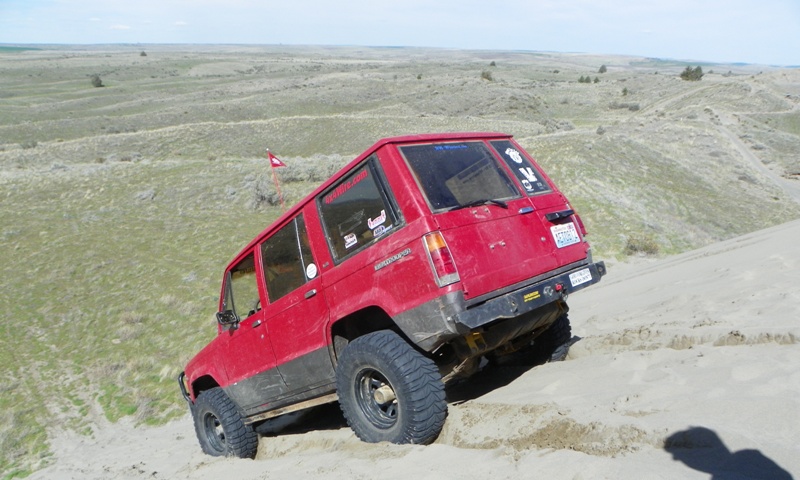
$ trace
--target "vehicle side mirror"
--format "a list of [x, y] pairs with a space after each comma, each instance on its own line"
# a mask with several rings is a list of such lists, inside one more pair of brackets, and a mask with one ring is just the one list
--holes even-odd
[[217, 320], [220, 325], [232, 325], [237, 324], [239, 320], [233, 310], [225, 310], [216, 313]]

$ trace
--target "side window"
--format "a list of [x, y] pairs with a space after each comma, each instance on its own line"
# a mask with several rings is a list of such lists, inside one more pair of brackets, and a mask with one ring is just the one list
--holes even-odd
[[239, 319], [243, 319], [260, 309], [259, 295], [258, 290], [255, 271], [254, 254], [251, 253], [229, 271], [227, 281], [225, 298], [223, 310], [231, 310], [236, 314]]
[[523, 186], [528, 195], [535, 195], [544, 192], [551, 191], [551, 187], [546, 182], [541, 174], [515, 146], [509, 141], [492, 141], [491, 145], [508, 166]]
[[400, 220], [381, 181], [377, 177], [376, 170], [372, 165], [376, 157], [371, 157], [370, 161], [355, 170], [318, 199], [319, 208], [329, 245], [334, 257], [337, 262], [358, 251], [388, 233], [399, 225]]
[[317, 268], [313, 261], [303, 216], [301, 214], [276, 232], [261, 245], [263, 267], [267, 288], [267, 294], [270, 302], [274, 302], [302, 285], [311, 279], [317, 276]]

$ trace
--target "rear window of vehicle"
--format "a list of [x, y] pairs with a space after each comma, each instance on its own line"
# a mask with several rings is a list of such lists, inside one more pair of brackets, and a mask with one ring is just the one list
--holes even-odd
[[490, 142], [492, 146], [508, 166], [520, 182], [528, 195], [534, 195], [545, 192], [551, 191], [551, 187], [546, 182], [541, 174], [535, 167], [523, 154], [520, 150], [508, 140]]
[[401, 220], [384, 184], [379, 178], [378, 170], [372, 163], [376, 160], [372, 159], [354, 171], [320, 197], [318, 203], [328, 242], [334, 258], [337, 262], [349, 256], [399, 227]]
[[446, 210], [460, 207], [480, 200], [504, 200], [520, 196], [511, 180], [483, 142], [465, 142], [461, 143], [431, 144], [404, 146], [398, 147], [410, 166], [430, 205], [433, 210]]

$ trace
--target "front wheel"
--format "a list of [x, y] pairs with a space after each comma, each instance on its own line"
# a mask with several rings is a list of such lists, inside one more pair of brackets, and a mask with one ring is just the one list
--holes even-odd
[[339, 402], [347, 422], [358, 437], [365, 442], [374, 443], [385, 441], [401, 444], [425, 444], [433, 442], [442, 429], [447, 413], [443, 381], [434, 362], [414, 349], [393, 331], [384, 330], [365, 335], [350, 342], [340, 356], [336, 373]]
[[242, 458], [254, 458], [256, 454], [258, 445], [258, 435], [250, 425], [245, 425], [237, 408], [221, 388], [216, 387], [200, 393], [192, 410], [193, 414], [196, 433], [202, 449], [206, 453], [213, 456], [234, 456]]

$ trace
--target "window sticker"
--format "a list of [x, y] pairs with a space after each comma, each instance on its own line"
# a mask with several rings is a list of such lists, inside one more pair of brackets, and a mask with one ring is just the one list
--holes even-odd
[[342, 183], [337, 187], [330, 193], [324, 197], [324, 202], [328, 204], [332, 203], [335, 199], [339, 197], [348, 191], [354, 186], [363, 180], [368, 177], [368, 172], [365, 168], [364, 170], [348, 181]]
[[318, 273], [318, 271], [317, 267], [314, 263], [310, 263], [306, 268], [306, 276], [308, 279], [312, 279], [316, 277]]
[[354, 233], [350, 233], [344, 237], [345, 243], [345, 248], [348, 249], [357, 244], [358, 240], [356, 235]]
[[525, 157], [523, 151], [517, 148], [509, 141], [504, 140], [499, 141], [492, 141], [491, 145], [500, 156], [522, 185], [526, 192], [529, 196], [541, 193], [552, 191], [551, 187], [547, 184], [542, 175], [532, 163], [529, 159]]
[[387, 226], [381, 225], [380, 225], [373, 229], [373, 235], [376, 239], [377, 238], [384, 235], [389, 232], [389, 231], [392, 227], [392, 225]]
[[526, 180], [532, 183], [538, 183], [539, 181], [536, 176], [532, 168], [530, 167], [524, 167], [518, 169], [522, 173]]
[[514, 149], [510, 147], [505, 150], [506, 155], [508, 155], [514, 162], [518, 164], [522, 164], [523, 160], [520, 153], [515, 149]]
[[378, 226], [383, 224], [386, 220], [386, 212], [385, 210], [381, 210], [381, 214], [377, 217], [374, 219], [370, 218], [369, 217], [367, 222], [369, 228], [374, 230]]

